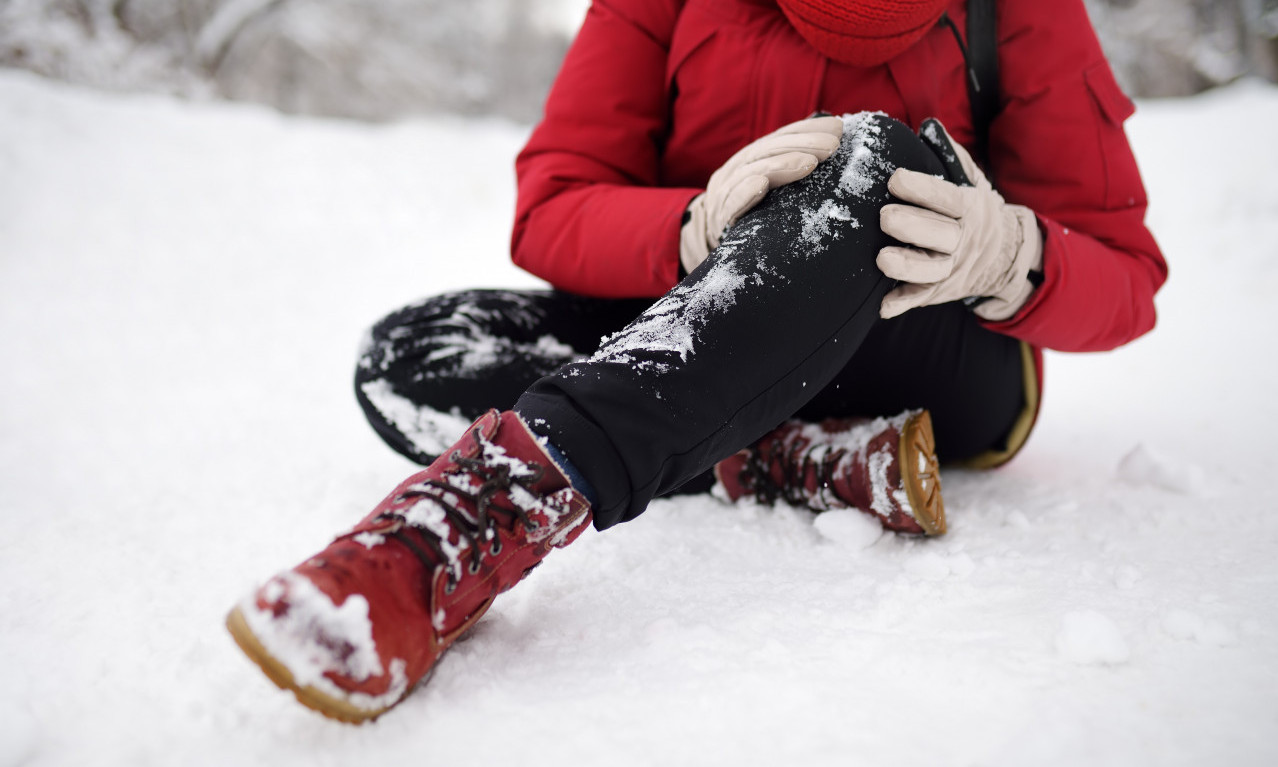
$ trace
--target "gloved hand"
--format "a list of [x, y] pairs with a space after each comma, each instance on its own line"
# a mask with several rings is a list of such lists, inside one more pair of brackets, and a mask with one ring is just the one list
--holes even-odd
[[840, 144], [843, 128], [842, 118], [827, 116], [810, 118], [792, 123], [756, 140], [736, 153], [712, 174], [705, 192], [692, 200], [687, 209], [688, 216], [681, 230], [680, 260], [686, 272], [692, 272], [720, 242], [724, 231], [761, 201], [768, 191], [803, 178], [810, 174], [819, 162], [831, 156]]
[[885, 246], [877, 256], [877, 265], [889, 277], [904, 282], [883, 299], [879, 313], [885, 318], [897, 316], [912, 308], [966, 299], [980, 318], [993, 321], [1009, 319], [1027, 302], [1035, 287], [1028, 274], [1042, 269], [1042, 240], [1033, 211], [1023, 206], [1006, 204], [963, 147], [952, 140], [938, 121], [928, 119], [921, 128], [920, 136], [947, 168], [948, 180], [898, 167], [889, 180], [889, 192], [906, 204], [889, 204], [880, 209], [881, 230], [911, 247]]

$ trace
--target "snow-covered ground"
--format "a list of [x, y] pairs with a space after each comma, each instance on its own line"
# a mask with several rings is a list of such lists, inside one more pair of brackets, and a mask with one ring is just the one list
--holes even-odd
[[1278, 515], [1271, 463], [1278, 412], [1274, 298], [1278, 293], [1278, 90], [1250, 83], [1188, 101], [1146, 104], [1129, 125], [1154, 199], [1152, 222], [1173, 267], [1156, 333], [1114, 354], [1051, 357], [1043, 417], [1025, 453], [999, 472], [945, 474], [951, 533], [929, 542], [881, 535], [858, 518], [726, 506], [708, 497], [658, 502], [639, 520], [603, 534], [590, 532], [506, 597], [444, 661], [431, 683], [377, 723], [357, 729], [320, 718], [274, 688], [238, 651], [221, 625], [225, 611], [253, 583], [317, 550], [413, 469], [367, 429], [350, 392], [353, 359], [362, 329], [386, 311], [422, 295], [475, 285], [535, 285], [504, 258], [513, 201], [512, 158], [527, 128], [496, 123], [435, 120], [378, 127], [282, 118], [261, 109], [91, 93], [0, 70], [0, 765], [462, 764], [593, 765], [1270, 765], [1278, 763]]

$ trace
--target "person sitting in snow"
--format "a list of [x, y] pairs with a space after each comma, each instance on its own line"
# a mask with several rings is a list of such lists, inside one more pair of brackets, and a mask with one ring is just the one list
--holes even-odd
[[592, 523], [600, 531], [634, 518], [658, 495], [720, 486], [727, 498], [864, 510], [901, 533], [936, 535], [946, 530], [936, 462], [997, 466], [1021, 449], [1035, 420], [1041, 392], [1043, 347], [1072, 352], [1113, 349], [1152, 329], [1166, 265], [1145, 223], [1146, 195], [1122, 125], [1134, 109], [1117, 85], [1079, 0], [997, 2], [998, 104], [988, 128], [973, 118], [962, 0], [595, 0], [547, 100], [545, 115], [516, 161], [520, 188], [511, 250], [516, 263], [555, 286], [549, 291], [476, 290], [436, 297], [395, 312], [375, 326], [358, 364], [356, 393], [375, 430], [395, 449], [429, 467], [405, 480], [362, 521], [319, 554], [270, 580], [232, 609], [227, 625], [242, 648], [277, 683], [323, 714], [354, 723], [376, 717], [401, 700], [506, 589]]

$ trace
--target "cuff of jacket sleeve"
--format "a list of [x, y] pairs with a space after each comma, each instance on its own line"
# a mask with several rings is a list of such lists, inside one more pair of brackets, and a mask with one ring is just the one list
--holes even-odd
[[703, 201], [705, 195], [698, 195], [690, 201], [681, 218], [678, 255], [679, 259], [681, 277], [691, 272], [705, 260], [710, 249], [705, 237], [706, 221], [706, 213]]

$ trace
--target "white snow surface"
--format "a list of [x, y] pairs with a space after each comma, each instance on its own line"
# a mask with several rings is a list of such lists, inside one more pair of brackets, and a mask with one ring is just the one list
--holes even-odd
[[1278, 291], [1278, 147], [1263, 128], [1278, 121], [1278, 90], [1250, 83], [1188, 101], [1146, 102], [1129, 126], [1153, 201], [1150, 220], [1173, 266], [1155, 333], [1113, 354], [1050, 355], [1043, 417], [1022, 456], [995, 473], [944, 472], [950, 533], [937, 541], [873, 534], [845, 519], [819, 523], [806, 511], [727, 505], [709, 496], [657, 502], [640, 519], [558, 550], [446, 656], [429, 683], [376, 723], [355, 728], [318, 717], [275, 688], [237, 651], [221, 620], [246, 591], [313, 553], [355, 522], [415, 467], [381, 444], [355, 406], [350, 382], [362, 331], [382, 314], [423, 296], [464, 287], [536, 285], [505, 259], [513, 199], [512, 159], [529, 128], [485, 121], [433, 120], [382, 126], [284, 118], [259, 108], [91, 93], [0, 70], [0, 676], [0, 765], [464, 764], [585, 765], [1269, 765], [1278, 763], [1278, 503], [1269, 481], [1278, 414], [1273, 299]]

